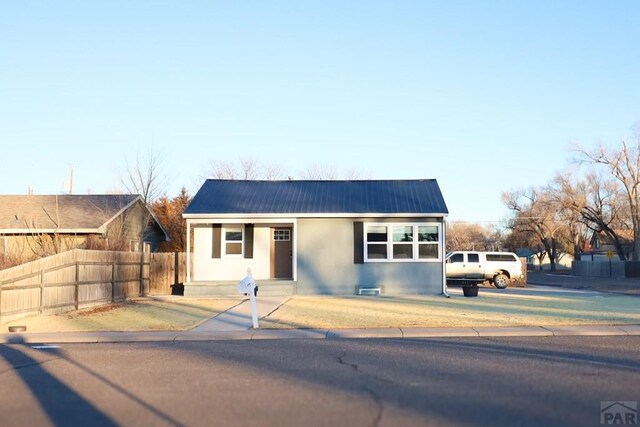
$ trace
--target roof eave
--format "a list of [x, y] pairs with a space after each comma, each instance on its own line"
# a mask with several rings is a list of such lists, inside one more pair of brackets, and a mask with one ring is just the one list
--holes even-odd
[[242, 213], [226, 214], [218, 213], [194, 214], [186, 213], [182, 215], [184, 219], [230, 218], [317, 218], [351, 218], [372, 217], [376, 218], [393, 217], [409, 217], [413, 218], [430, 217], [445, 218], [449, 213], [378, 213], [366, 212], [364, 213]]
[[0, 234], [26, 234], [28, 235], [41, 234], [101, 234], [101, 229], [35, 229], [0, 229]]

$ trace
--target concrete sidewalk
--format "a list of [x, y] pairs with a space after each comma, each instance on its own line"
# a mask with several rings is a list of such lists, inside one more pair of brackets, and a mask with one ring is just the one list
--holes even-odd
[[574, 276], [567, 272], [531, 271], [528, 271], [527, 284], [559, 287], [572, 289], [589, 290], [610, 293], [629, 295], [640, 296], [640, 278], [631, 278], [621, 279], [602, 277]]
[[261, 329], [214, 331], [197, 330], [164, 332], [77, 332], [55, 333], [10, 333], [0, 334], [0, 344], [33, 344], [92, 343], [157, 342], [195, 341], [214, 340], [252, 340], [275, 339], [352, 339], [375, 338], [416, 339], [434, 338], [487, 337], [602, 336], [640, 336], [640, 325], [620, 325], [616, 326], [569, 326], [525, 327], [425, 328], [406, 328], [344, 329], [321, 330], [307, 329]]

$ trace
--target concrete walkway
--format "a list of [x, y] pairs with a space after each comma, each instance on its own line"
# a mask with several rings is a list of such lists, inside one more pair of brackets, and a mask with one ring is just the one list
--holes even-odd
[[[252, 327], [252, 317], [250, 300], [248, 299], [240, 304], [202, 323], [198, 326], [190, 330], [195, 333], [247, 331]], [[286, 296], [259, 296], [256, 300], [258, 319], [264, 318], [280, 307], [280, 306], [288, 301], [290, 297]]]

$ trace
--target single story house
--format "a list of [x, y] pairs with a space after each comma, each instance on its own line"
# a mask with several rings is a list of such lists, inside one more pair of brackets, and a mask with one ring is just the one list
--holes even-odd
[[185, 295], [209, 295], [235, 292], [235, 284], [246, 276], [249, 268], [261, 291], [288, 294], [339, 294], [378, 293], [391, 295], [410, 294], [440, 294], [445, 292], [445, 221], [448, 211], [436, 180], [426, 180], [281, 181], [211, 180], [205, 182], [183, 214], [186, 221], [188, 235], [193, 231], [193, 252], [187, 247], [187, 278], [184, 291]]
[[[583, 244], [581, 248], [580, 261], [609, 262], [608, 254], [612, 254], [611, 261], [624, 261], [621, 260], [613, 238], [603, 231], [592, 232], [591, 240]], [[633, 230], [625, 229], [616, 229], [614, 232], [618, 239], [618, 243], [622, 250], [625, 260], [631, 259], [633, 248]]]
[[73, 248], [84, 247], [95, 249], [114, 249], [131, 251], [156, 250], [160, 242], [168, 240], [169, 236], [139, 195], [127, 194], [116, 194], [112, 195], [0, 195], [0, 255], [10, 255], [22, 260], [49, 255]]
[[[550, 270], [550, 258], [546, 253], [541, 264], [540, 259], [541, 252], [537, 253], [528, 248], [524, 248], [516, 251], [516, 255], [520, 258], [526, 258], [527, 262], [527, 268], [534, 270]], [[574, 256], [566, 252], [560, 252], [557, 257], [556, 262], [556, 267], [563, 269], [570, 269], [574, 260]]]

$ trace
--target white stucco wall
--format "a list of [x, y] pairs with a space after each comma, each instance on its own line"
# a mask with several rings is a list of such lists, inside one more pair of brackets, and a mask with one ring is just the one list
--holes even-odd
[[253, 276], [256, 280], [270, 279], [270, 227], [266, 225], [256, 224], [254, 228], [254, 236], [253, 259], [245, 259], [242, 255], [226, 256], [222, 253], [221, 258], [212, 258], [213, 230], [211, 225], [194, 225], [194, 234], [193, 273], [192, 280], [197, 281], [237, 281], [246, 276], [247, 269], [251, 268]]

